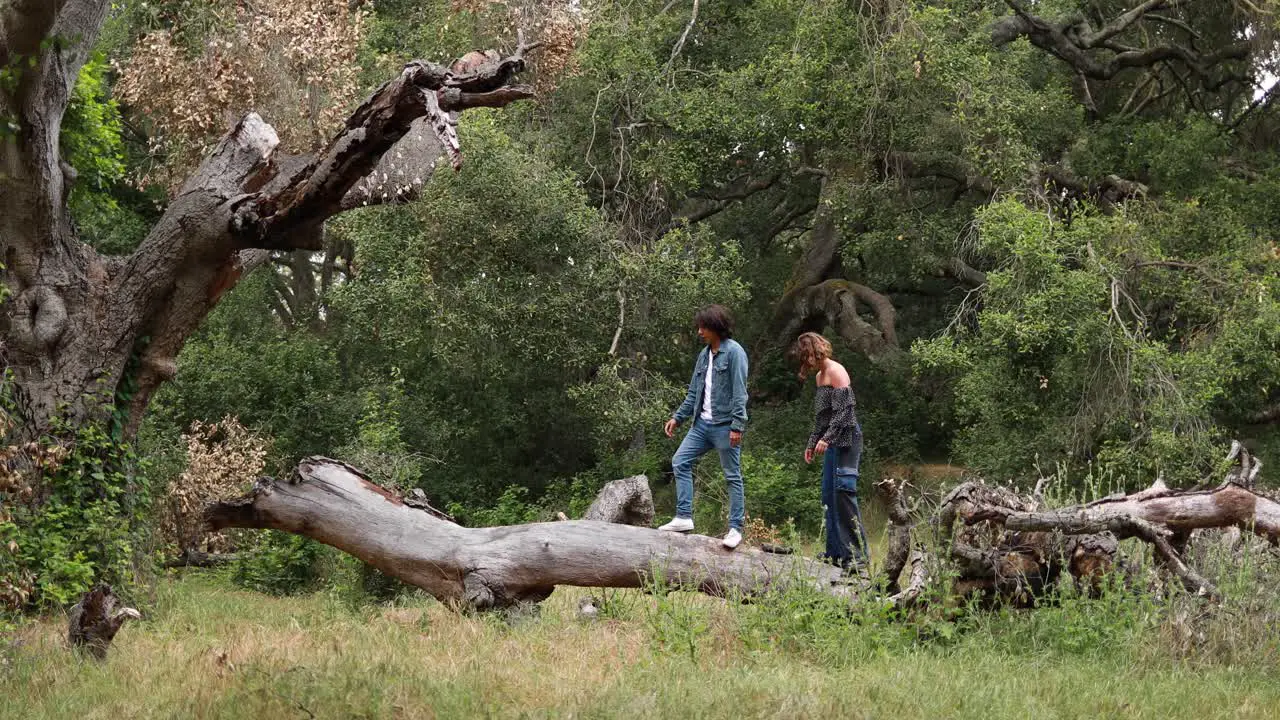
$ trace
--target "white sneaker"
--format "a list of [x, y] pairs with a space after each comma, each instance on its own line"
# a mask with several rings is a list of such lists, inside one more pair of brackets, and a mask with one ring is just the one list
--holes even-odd
[[693, 520], [689, 518], [685, 518], [675, 517], [668, 523], [659, 527], [658, 529], [664, 531], [685, 533], [694, 530], [694, 525]]
[[724, 546], [729, 549], [734, 549], [742, 542], [742, 536], [739, 530], [731, 528], [724, 537], [722, 542]]

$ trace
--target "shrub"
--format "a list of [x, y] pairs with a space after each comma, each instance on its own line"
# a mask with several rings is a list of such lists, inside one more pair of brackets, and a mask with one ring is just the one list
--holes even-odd
[[75, 432], [63, 427], [58, 435], [0, 450], [0, 528], [0, 611], [25, 611], [39, 606], [62, 607], [74, 602], [94, 581], [106, 581], [127, 595], [137, 579], [147, 573], [148, 563], [142, 557], [151, 498], [145, 476], [139, 473], [141, 464], [130, 445], [121, 440], [117, 419], [88, 425]]
[[320, 587], [324, 579], [324, 565], [322, 561], [328, 550], [323, 544], [297, 535], [276, 531], [268, 531], [259, 537], [255, 545], [237, 559], [232, 568], [232, 579], [235, 584], [245, 588], [272, 595], [289, 595], [312, 591]]
[[219, 552], [228, 550], [231, 544], [227, 533], [209, 533], [204, 529], [203, 510], [210, 502], [235, 496], [263, 472], [270, 443], [248, 430], [235, 417], [227, 416], [219, 423], [194, 422], [188, 434], [182, 435], [187, 457], [187, 466], [178, 479], [168, 485], [160, 510], [159, 525], [165, 541], [176, 546], [179, 551], [196, 550]]

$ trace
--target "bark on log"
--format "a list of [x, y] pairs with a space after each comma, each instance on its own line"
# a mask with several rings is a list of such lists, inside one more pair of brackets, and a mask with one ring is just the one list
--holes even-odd
[[651, 527], [655, 513], [651, 490], [646, 476], [638, 475], [613, 481], [603, 487], [584, 515], [582, 519], [645, 527]]
[[79, 602], [70, 611], [68, 622], [68, 641], [74, 647], [82, 647], [98, 660], [104, 660], [114, 638], [126, 620], [141, 618], [140, 612], [130, 607], [118, 607], [119, 599], [108, 584], [100, 584], [84, 594]]
[[[1021, 498], [1009, 491], [970, 481], [955, 489], [943, 501], [937, 520], [952, 541], [951, 554], [961, 566], [963, 578], [975, 586], [1009, 595], [1011, 578], [1015, 589], [1020, 591], [1024, 578], [1035, 578], [1041, 586], [1053, 582], [1062, 570], [1094, 588], [1115, 563], [1119, 540], [1136, 537], [1150, 544], [1158, 563], [1177, 577], [1188, 591], [1214, 599], [1221, 597], [1215, 586], [1184, 560], [1183, 550], [1194, 531], [1229, 527], [1252, 532], [1273, 545], [1280, 545], [1280, 502], [1251, 489], [1260, 464], [1237, 442], [1228, 457], [1236, 463], [1224, 483], [1208, 490], [1172, 490], [1159, 480], [1146, 490], [1127, 495], [1119, 494], [1077, 506], [1041, 511], [1035, 502]], [[963, 529], [952, 538], [949, 533], [956, 520], [962, 521]]]
[[902, 572], [912, 554], [912, 542], [911, 533], [912, 523], [905, 496], [906, 483], [890, 478], [885, 478], [876, 484], [885, 501], [888, 522], [886, 530], [886, 557], [884, 565], [885, 589], [892, 595], [900, 592], [899, 580]]
[[1280, 544], [1280, 502], [1230, 481], [1211, 490], [1181, 491], [1159, 487], [1128, 495], [1116, 495], [1082, 505], [1045, 512], [1012, 512], [998, 508], [976, 515], [976, 519], [992, 519], [1015, 531], [1059, 531], [1077, 533], [1112, 531], [1127, 535], [1137, 535], [1142, 531], [1131, 523], [1135, 520], [1166, 528], [1162, 535], [1205, 528], [1237, 527], [1254, 532], [1276, 544]]
[[205, 516], [211, 528], [271, 528], [303, 535], [350, 553], [391, 576], [421, 588], [442, 601], [478, 609], [493, 609], [546, 599], [557, 585], [629, 588], [660, 580], [671, 586], [719, 596], [749, 597], [802, 582], [839, 597], [854, 599], [864, 587], [834, 567], [806, 559], [771, 555], [752, 549], [726, 550], [718, 539], [591, 520], [567, 521], [486, 528], [466, 528], [409, 506], [352, 467], [328, 458], [313, 457], [302, 461], [289, 481], [260, 480], [250, 495], [210, 506]]

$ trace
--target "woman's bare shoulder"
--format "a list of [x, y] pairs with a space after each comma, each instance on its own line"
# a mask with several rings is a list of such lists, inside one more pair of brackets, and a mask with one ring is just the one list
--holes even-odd
[[851, 379], [845, 367], [836, 361], [832, 360], [823, 372], [818, 375], [817, 382], [819, 386], [825, 386], [839, 389], [849, 387], [851, 383]]
[[827, 373], [827, 378], [828, 384], [835, 388], [842, 388], [849, 387], [851, 383], [851, 379], [845, 367], [838, 362], [832, 361]]

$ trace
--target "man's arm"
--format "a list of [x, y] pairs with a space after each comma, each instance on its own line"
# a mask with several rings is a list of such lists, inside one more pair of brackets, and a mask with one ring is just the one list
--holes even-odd
[[738, 346], [730, 359], [733, 392], [732, 397], [731, 430], [741, 433], [745, 431], [748, 418], [747, 413], [747, 390], [748, 360], [745, 350]]
[[696, 409], [699, 391], [697, 380], [697, 374], [698, 364], [701, 360], [701, 353], [695, 363], [686, 395], [683, 402], [676, 410], [672, 417], [678, 425], [682, 424], [692, 416]]

